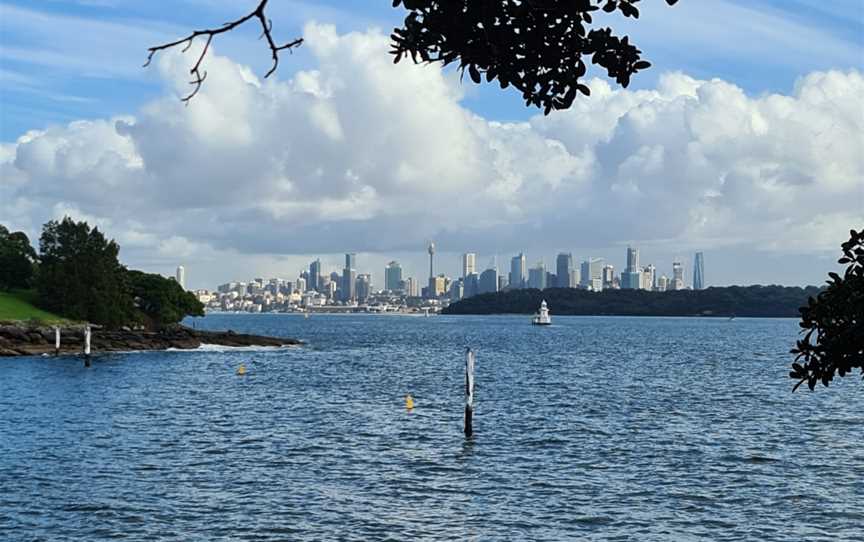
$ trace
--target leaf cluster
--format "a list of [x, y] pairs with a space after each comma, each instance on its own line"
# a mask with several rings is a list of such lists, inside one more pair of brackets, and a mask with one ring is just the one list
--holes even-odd
[[157, 329], [179, 322], [187, 315], [196, 316], [204, 316], [204, 307], [193, 293], [185, 291], [176, 281], [157, 274], [146, 273], [136, 270], [129, 270], [127, 274], [130, 290], [134, 298], [135, 305], [145, 318], [149, 327]]
[[22, 231], [11, 232], [0, 223], [0, 290], [7, 291], [11, 289], [24, 289], [29, 288], [34, 277], [36, 268], [37, 255], [30, 243], [28, 236]]
[[[408, 13], [401, 28], [395, 28], [391, 36], [395, 63], [409, 56], [414, 62], [451, 64], [457, 62], [462, 74], [466, 71], [475, 83], [497, 80], [502, 89], [512, 85], [521, 92], [527, 106], [536, 106], [548, 114], [553, 110], [570, 108], [578, 93], [590, 95], [590, 88], [579, 81], [587, 72], [586, 59], [606, 70], [607, 75], [624, 87], [628, 87], [632, 75], [651, 66], [649, 62], [642, 59], [640, 50], [630, 42], [627, 36], [619, 37], [609, 28], [593, 28], [595, 11], [610, 13], [618, 11], [626, 17], [639, 18], [638, 0], [393, 0], [393, 7], [403, 5]], [[665, 0], [667, 4], [674, 5], [679, 0]]]
[[800, 308], [801, 320], [800, 325], [803, 336], [790, 352], [796, 355], [789, 377], [798, 380], [795, 389], [805, 382], [812, 391], [820, 381], [826, 388], [837, 374], [842, 377], [858, 368], [864, 375], [864, 228], [860, 231], [850, 230], [850, 239], [842, 244], [843, 255], [837, 262], [847, 266], [843, 276], [833, 272], [829, 274], [828, 287], [815, 297], [810, 297], [806, 306]]

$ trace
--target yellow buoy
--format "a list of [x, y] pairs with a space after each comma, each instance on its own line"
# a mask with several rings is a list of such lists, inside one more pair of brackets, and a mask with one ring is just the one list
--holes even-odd
[[414, 402], [413, 398], [411, 394], [407, 394], [406, 397], [406, 409], [411, 410], [414, 408]]
[[238, 368], [236, 372], [236, 374], [241, 376], [246, 374], [246, 370], [245, 365], [241, 364]]

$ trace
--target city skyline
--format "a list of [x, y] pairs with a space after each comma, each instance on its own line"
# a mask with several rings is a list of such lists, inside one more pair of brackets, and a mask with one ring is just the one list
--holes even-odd
[[[832, 10], [815, 1], [704, 0], [644, 6], [639, 24], [616, 18], [652, 64], [624, 90], [593, 68], [583, 80], [592, 93], [547, 116], [525, 105], [517, 91], [462, 81], [452, 69], [391, 62], [389, 32], [403, 12], [377, 1], [321, 2], [297, 12], [292, 2], [273, 4], [272, 19], [281, 36], [303, 36], [304, 45], [265, 80], [268, 60], [249, 27], [216, 42], [203, 64], [210, 75], [197, 100], [185, 105], [178, 99], [188, 91], [189, 59], [203, 44], [195, 43], [188, 53], [168, 51], [142, 70], [147, 48], [171, 38], [200, 21], [224, 21], [236, 16], [236, 3], [179, 0], [169, 14], [155, 3], [1, 0], [4, 39], [0, 121], [0, 213], [5, 225], [37, 239], [42, 223], [67, 215], [99, 227], [119, 242], [125, 264], [170, 276], [179, 261], [186, 265], [190, 287], [213, 285], [234, 276], [292, 274], [319, 256], [328, 267], [348, 251], [369, 262], [377, 284], [389, 259], [400, 259], [408, 274], [427, 284], [421, 247], [431, 238], [437, 242], [436, 266], [449, 276], [459, 276], [459, 254], [475, 252], [478, 271], [495, 254], [502, 274], [512, 255], [525, 250], [529, 268], [540, 258], [552, 270], [557, 252], [571, 252], [577, 260], [595, 256], [623, 270], [621, 246], [639, 245], [643, 261], [666, 262], [679, 256], [690, 270], [696, 250], [710, 254], [710, 284], [821, 284], [827, 272], [839, 270], [835, 256], [849, 229], [861, 223], [864, 204], [864, 103], [864, 25], [858, 0], [837, 0]], [[720, 14], [737, 23], [718, 32], [710, 21]], [[723, 48], [723, 60], [710, 53]]]

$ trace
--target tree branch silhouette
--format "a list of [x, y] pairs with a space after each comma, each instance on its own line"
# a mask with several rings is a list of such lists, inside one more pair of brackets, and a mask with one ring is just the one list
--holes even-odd
[[190, 71], [193, 78], [190, 82], [194, 87], [190, 94], [180, 100], [187, 104], [199, 92], [207, 76], [206, 70], [201, 71], [201, 64], [208, 51], [213, 39], [216, 35], [228, 32], [241, 25], [253, 19], [257, 19], [261, 25], [262, 33], [259, 39], [265, 38], [271, 53], [273, 64], [264, 77], [268, 77], [277, 69], [279, 62], [279, 51], [286, 50], [290, 51], [303, 43], [303, 38], [298, 38], [281, 45], [277, 45], [272, 36], [272, 21], [265, 16], [265, 9], [269, 0], [261, 0], [257, 7], [251, 12], [241, 18], [225, 23], [219, 28], [196, 30], [187, 36], [178, 40], [148, 48], [148, 57], [143, 67], [149, 66], [157, 52], [183, 45], [182, 53], [188, 51], [196, 37], [207, 36], [204, 48]]

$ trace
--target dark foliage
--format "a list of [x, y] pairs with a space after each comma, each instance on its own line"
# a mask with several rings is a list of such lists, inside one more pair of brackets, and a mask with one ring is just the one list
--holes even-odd
[[186, 316], [204, 316], [204, 307], [192, 293], [186, 291], [175, 281], [156, 274], [151, 274], [131, 269], [127, 274], [127, 279], [137, 308], [143, 315], [149, 328], [154, 329], [160, 329], [180, 321]]
[[797, 346], [791, 352], [796, 355], [790, 374], [791, 378], [798, 380], [795, 389], [805, 382], [812, 391], [819, 381], [827, 387], [836, 374], [842, 377], [858, 368], [864, 374], [864, 228], [859, 232], [851, 230], [849, 240], [842, 244], [843, 257], [837, 263], [848, 265], [842, 277], [836, 273], [829, 273], [828, 287], [815, 297], [810, 297], [806, 306], [800, 308], [803, 338], [797, 341]]
[[29, 288], [34, 277], [36, 266], [37, 256], [26, 234], [20, 231], [11, 232], [4, 226], [0, 224], [0, 290], [8, 290], [14, 288]]
[[546, 300], [552, 315], [681, 316], [795, 317], [798, 313], [798, 307], [811, 295], [815, 295], [820, 290], [815, 287], [802, 288], [774, 286], [714, 287], [703, 290], [687, 290], [664, 292], [653, 292], [642, 290], [608, 290], [596, 292], [572, 288], [552, 288], [541, 291], [536, 289], [523, 289], [476, 296], [452, 304], [444, 310], [444, 314], [500, 314], [505, 313], [528, 314], [536, 312], [542, 300]]
[[[547, 115], [552, 109], [569, 109], [578, 93], [588, 95], [590, 91], [580, 80], [587, 73], [587, 60], [601, 67], [623, 87], [627, 87], [633, 74], [650, 67], [650, 63], [641, 59], [641, 51], [630, 43], [627, 36], [619, 37], [608, 27], [592, 27], [598, 9], [610, 14], [618, 10], [626, 17], [639, 18], [636, 0], [394, 0], [393, 7], [403, 5], [409, 11], [402, 28], [396, 28], [391, 36], [395, 63], [408, 56], [415, 62], [440, 62], [445, 65], [455, 63], [479, 85], [485, 76], [487, 83], [497, 79], [502, 89], [512, 85], [521, 92], [527, 105], [543, 108]], [[666, 4], [673, 5], [679, 0], [666, 0]]]
[[109, 240], [96, 228], [91, 229], [86, 222], [76, 222], [67, 217], [60, 221], [50, 221], [44, 225], [40, 241], [40, 264], [37, 285], [39, 304], [42, 308], [69, 318], [114, 327], [126, 324], [133, 320], [134, 309], [126, 278], [126, 270], [118, 261], [119, 247], [113, 240]]

